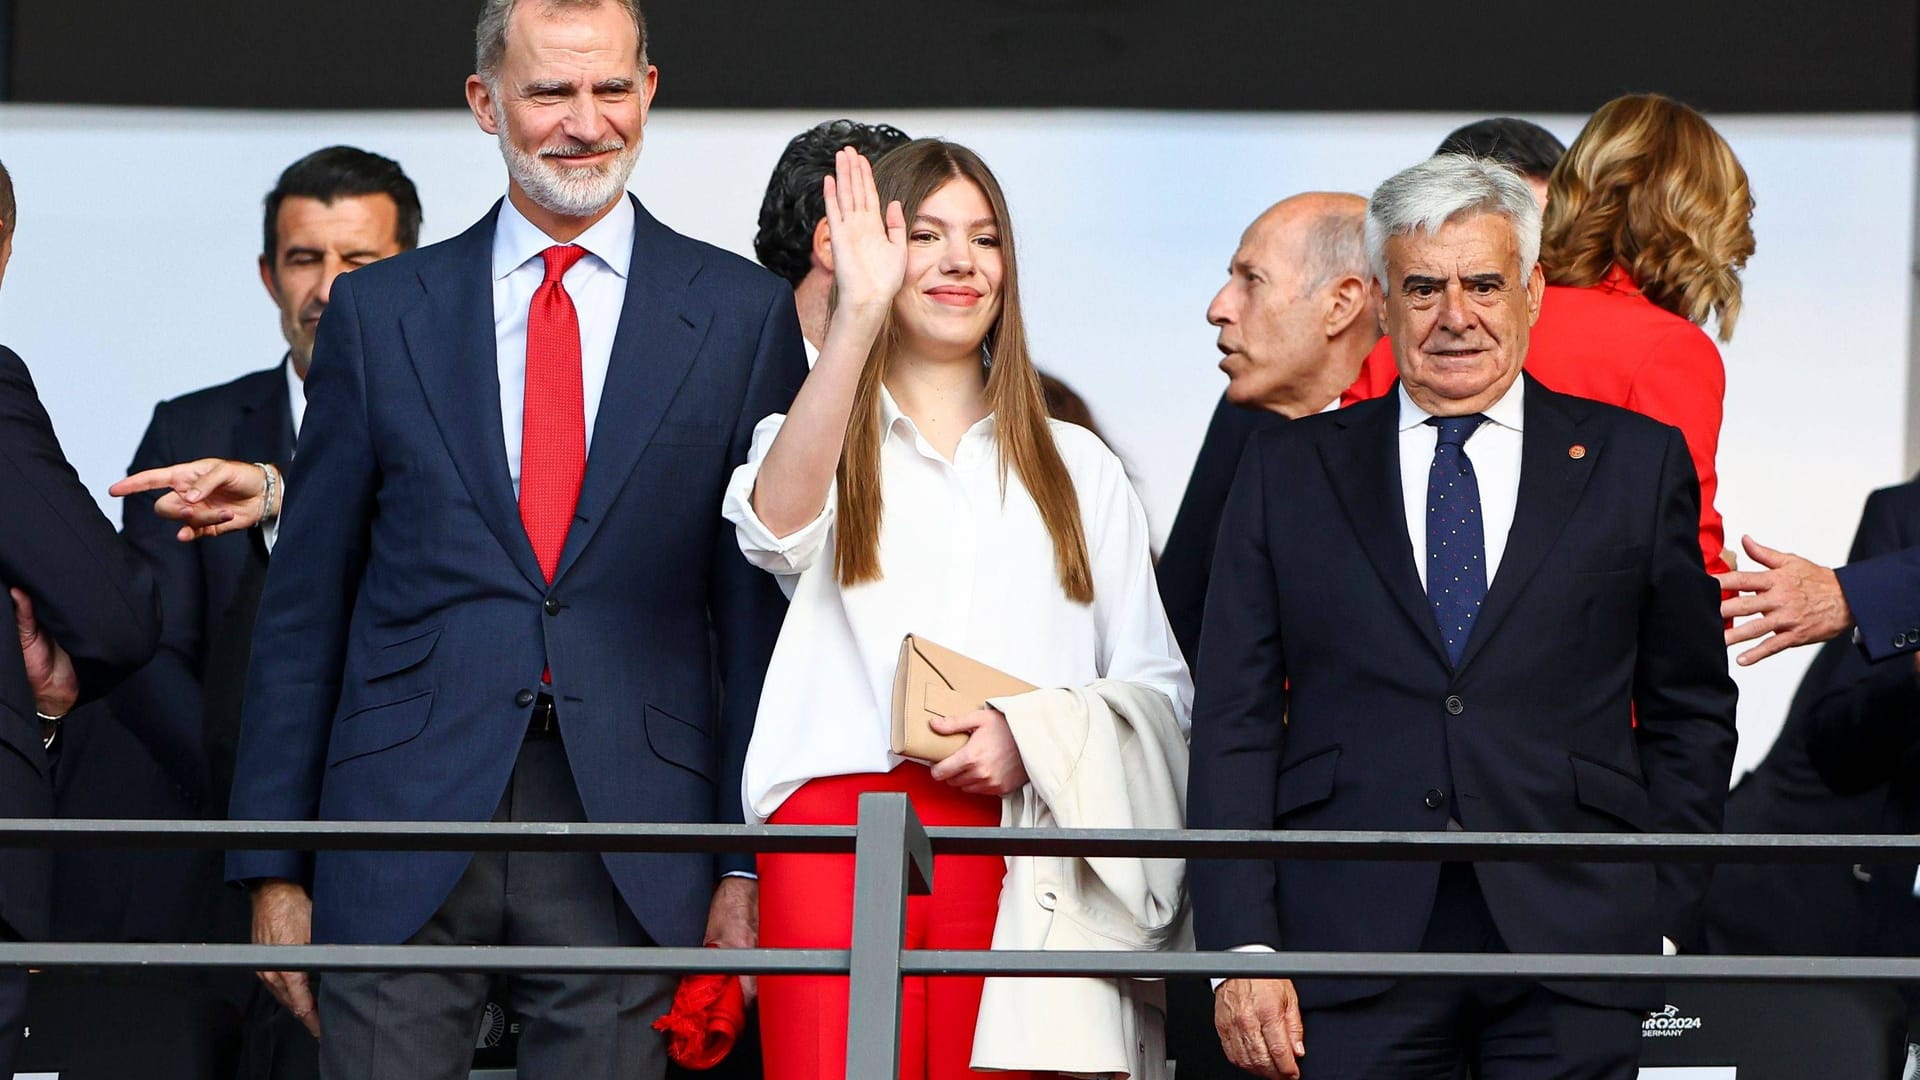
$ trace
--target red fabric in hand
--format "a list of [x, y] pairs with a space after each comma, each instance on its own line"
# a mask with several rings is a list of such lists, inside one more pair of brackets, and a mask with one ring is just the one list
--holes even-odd
[[666, 1035], [669, 1058], [683, 1069], [702, 1070], [714, 1068], [730, 1053], [745, 1024], [746, 1004], [739, 976], [730, 974], [697, 974], [683, 977], [669, 1012], [651, 1025]]

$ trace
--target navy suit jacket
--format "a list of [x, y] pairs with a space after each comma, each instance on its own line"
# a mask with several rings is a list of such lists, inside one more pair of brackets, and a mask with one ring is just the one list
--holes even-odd
[[[223, 633], [251, 633], [251, 613], [238, 621], [230, 616], [243, 575], [254, 558], [255, 539], [244, 531], [182, 544], [176, 537], [179, 525], [152, 512], [160, 492], [129, 496], [122, 508], [123, 534], [154, 568], [162, 603], [161, 647], [152, 662], [131, 677], [110, 699], [116, 715], [194, 803], [216, 818], [225, 814], [225, 796], [209, 779], [208, 749], [204, 740], [206, 683], [221, 676], [208, 665], [213, 642]], [[158, 404], [128, 473], [209, 457], [276, 463], [287, 471], [294, 443], [284, 361], [274, 367]]]
[[[123, 543], [66, 460], [25, 365], [14, 352], [0, 346], [0, 475], [7, 477], [7, 507], [0, 515], [0, 590], [19, 587], [33, 600], [37, 621], [72, 657], [84, 700], [98, 697], [153, 654], [159, 625], [152, 580], [142, 561]], [[0, 652], [0, 817], [50, 817], [53, 797], [33, 694], [19, 648], [10, 641]], [[48, 853], [44, 850], [0, 849], [0, 936], [42, 937], [47, 931]]]
[[[569, 762], [591, 821], [738, 821], [741, 764], [784, 602], [772, 578], [747, 564], [719, 511], [725, 483], [747, 454], [755, 422], [787, 408], [807, 370], [790, 289], [743, 259], [671, 232], [637, 205], [629, 280], [575, 517], [551, 587], [545, 581], [521, 522], [503, 451], [490, 274], [495, 211], [458, 238], [371, 265], [339, 279], [318, 334], [298, 452], [300, 490], [287, 509], [258, 614], [231, 810], [234, 819], [489, 820], [506, 789], [544, 668], [549, 668]], [[460, 853], [233, 852], [228, 877], [311, 881], [316, 942], [401, 942], [422, 926], [451, 890], [470, 858]], [[649, 935], [663, 945], [698, 945], [719, 867], [708, 854], [606, 855], [613, 880]]]
[[[1883, 821], [1889, 802], [1888, 780], [1903, 779], [1892, 790], [1894, 804], [1914, 799], [1920, 780], [1912, 765], [1914, 720], [1920, 717], [1920, 692], [1910, 697], [1915, 706], [1890, 713], [1895, 732], [1878, 730], [1863, 740], [1851, 722], [1874, 715], [1853, 707], [1885, 682], [1898, 694], [1902, 683], [1913, 684], [1911, 657], [1872, 662], [1845, 637], [1822, 644], [1799, 684], [1776, 740], [1761, 763], [1733, 789], [1726, 808], [1726, 832], [1831, 834], [1916, 831], [1901, 813]], [[1707, 903], [1707, 948], [1718, 953], [1776, 955], [1845, 955], [1860, 947], [1862, 883], [1848, 864], [1758, 865], [1734, 863], [1717, 868]], [[1848, 557], [1853, 564], [1920, 544], [1920, 481], [1875, 491], [1866, 502]], [[1896, 886], [1891, 906], [1920, 929], [1920, 902]], [[1912, 885], [1912, 865], [1891, 876]], [[1886, 876], [1874, 874], [1876, 888]]]
[[[1807, 742], [1809, 757], [1824, 779], [1843, 795], [1858, 792], [1869, 798], [1880, 796], [1876, 831], [1898, 834], [1920, 831], [1920, 679], [1911, 656], [1902, 651], [1871, 662], [1843, 639], [1825, 645], [1816, 666], [1832, 654], [1845, 677], [1833, 680], [1809, 709]], [[1863, 890], [1855, 944], [1864, 953], [1876, 955], [1920, 955], [1920, 900], [1914, 896], [1915, 864], [1873, 865]], [[1873, 492], [1867, 503], [1852, 558], [1855, 566], [1874, 564], [1893, 552], [1893, 565], [1920, 541], [1920, 480]], [[1903, 987], [1911, 998], [1917, 988]]]
[[[1204, 629], [1192, 737], [1189, 820], [1197, 828], [1445, 830], [1450, 819], [1473, 831], [1717, 831], [1733, 756], [1735, 687], [1727, 675], [1715, 584], [1699, 563], [1697, 483], [1682, 434], [1635, 413], [1550, 391], [1528, 377], [1520, 489], [1505, 552], [1457, 671], [1450, 666], [1413, 561], [1400, 484], [1397, 394], [1254, 436], [1223, 514]], [[1434, 904], [1438, 863], [1196, 861], [1190, 876], [1200, 947], [1214, 949], [1257, 943], [1288, 950], [1418, 951]], [[1706, 868], [1620, 864], [1482, 863], [1475, 867], [1493, 920], [1513, 952], [1658, 953], [1662, 934], [1692, 921], [1706, 883]], [[1644, 985], [1561, 986], [1562, 991], [1597, 1003], [1654, 1008], [1660, 990]], [[1386, 983], [1301, 980], [1301, 1000], [1315, 1007], [1378, 992]]]
[[1197, 664], [1205, 603], [1221, 515], [1238, 465], [1249, 440], [1258, 431], [1279, 427], [1289, 421], [1285, 415], [1264, 409], [1237, 407], [1223, 394], [1212, 416], [1155, 572], [1168, 621], [1189, 666]]
[[1920, 648], [1920, 546], [1912, 546], [1838, 568], [1836, 573], [1859, 630], [1859, 642], [1868, 659], [1876, 661], [1908, 654]]

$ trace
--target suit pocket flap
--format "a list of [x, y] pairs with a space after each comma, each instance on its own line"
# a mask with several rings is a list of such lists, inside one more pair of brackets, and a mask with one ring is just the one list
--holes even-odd
[[337, 723], [329, 745], [328, 764], [334, 766], [355, 758], [386, 750], [412, 740], [423, 731], [429, 718], [433, 695], [432, 691], [423, 691], [395, 701], [360, 709]]
[[375, 650], [366, 664], [364, 678], [370, 682], [406, 671], [424, 662], [433, 651], [442, 628], [434, 627], [397, 642], [389, 644]]
[[1284, 768], [1276, 779], [1274, 816], [1277, 821], [1295, 812], [1328, 800], [1333, 795], [1337, 765], [1342, 749], [1337, 746], [1319, 751]]
[[1570, 755], [1578, 802], [1587, 808], [1615, 818], [1636, 829], [1646, 830], [1649, 816], [1649, 796], [1642, 783], [1619, 769], [1576, 755]]
[[648, 704], [644, 710], [646, 735], [649, 745], [659, 758], [688, 770], [710, 781], [714, 779], [714, 748], [712, 740], [702, 729]]

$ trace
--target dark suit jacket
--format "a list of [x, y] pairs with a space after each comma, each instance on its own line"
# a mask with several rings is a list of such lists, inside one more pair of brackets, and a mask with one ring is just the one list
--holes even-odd
[[[1886, 781], [1893, 778], [1904, 753], [1858, 762], [1858, 750], [1874, 748], [1873, 742], [1849, 745], [1844, 723], [1827, 733], [1820, 757], [1841, 786], [1839, 791], [1815, 765], [1816, 717], [1824, 713], [1828, 727], [1847, 716], [1842, 704], [1874, 672], [1912, 666], [1904, 657], [1885, 669], [1866, 660], [1861, 650], [1844, 638], [1823, 644], [1797, 689], [1778, 737], [1761, 763], [1735, 787], [1727, 802], [1726, 832], [1834, 834], [1913, 831], [1883, 818], [1889, 800]], [[1845, 955], [1859, 948], [1862, 886], [1852, 867], [1844, 864], [1793, 866], [1726, 864], [1716, 871], [1707, 906], [1707, 944], [1710, 951], [1733, 954]], [[1920, 543], [1920, 482], [1911, 482], [1872, 493], [1866, 504], [1848, 557], [1855, 564]]]
[[[1681, 433], [1622, 409], [1555, 393], [1528, 379], [1519, 499], [1504, 555], [1458, 669], [1451, 670], [1414, 563], [1402, 504], [1395, 395], [1255, 436], [1223, 514], [1198, 671], [1188, 818], [1196, 828], [1444, 830], [1450, 818], [1478, 831], [1717, 831], [1734, 750], [1734, 686], [1727, 674], [1715, 586], [1697, 555], [1697, 486]], [[1417, 951], [1437, 894], [1438, 864], [1197, 861], [1190, 876], [1201, 948], [1259, 943], [1290, 950]], [[1661, 934], [1691, 922], [1706, 884], [1706, 870], [1679, 866], [1489, 863], [1475, 867], [1495, 925], [1514, 952], [1659, 953]], [[1660, 990], [1642, 985], [1562, 986], [1563, 991], [1596, 1003], [1652, 1008]], [[1301, 981], [1302, 1002], [1316, 1006], [1364, 996], [1385, 983]]]
[[[152, 662], [131, 677], [112, 699], [113, 709], [191, 798], [213, 816], [223, 816], [226, 804], [211, 792], [203, 731], [209, 651], [231, 609], [252, 542], [245, 532], [182, 543], [176, 539], [178, 524], [153, 514], [159, 492], [128, 497], [123, 506], [123, 535], [150, 561], [161, 593], [163, 618], [160, 650]], [[284, 361], [280, 365], [158, 404], [128, 471], [133, 472], [209, 457], [288, 464], [293, 440]], [[250, 633], [250, 617], [230, 629]]]
[[[1901, 652], [1871, 663], [1843, 640], [1825, 646], [1842, 658], [1848, 677], [1834, 682], [1811, 707], [1807, 739], [1809, 756], [1820, 775], [1841, 793], [1885, 794], [1876, 832], [1920, 833], [1920, 680], [1913, 657]], [[1913, 895], [1917, 867], [1911, 863], [1866, 867], [1871, 879], [1862, 892], [1858, 947], [1865, 953], [1879, 955], [1920, 955], [1920, 900]], [[1920, 481], [1873, 492], [1863, 515], [1861, 534], [1873, 533], [1877, 551], [1908, 549], [1920, 541]], [[1874, 562], [1874, 549], [1859, 553]]]
[[[638, 208], [630, 277], [574, 523], [549, 588], [521, 523], [504, 456], [489, 267], [496, 211], [458, 238], [365, 267], [337, 281], [309, 371], [297, 497], [289, 503], [260, 606], [231, 812], [234, 818], [488, 821], [501, 798], [525, 733], [535, 689], [548, 667], [573, 775], [591, 821], [739, 821], [740, 774], [762, 677], [785, 607], [774, 579], [749, 567], [719, 509], [726, 481], [746, 456], [756, 421], [786, 408], [807, 371], [790, 288], [745, 260], [674, 233]], [[442, 903], [469, 860], [460, 853], [233, 852], [228, 877], [312, 881], [315, 941], [401, 942]], [[614, 880], [648, 934], [663, 945], [698, 945], [719, 866], [706, 854], [625, 854], [605, 858]]]
[[[227, 786], [212, 777], [231, 777], [231, 752], [239, 721], [235, 711], [221, 755], [206, 717], [222, 683], [233, 681], [232, 664], [219, 661], [222, 639], [251, 635], [253, 606], [240, 601], [243, 571], [254, 562], [248, 535], [234, 534], [182, 544], [175, 537], [178, 525], [151, 512], [159, 492], [129, 497], [123, 505], [123, 536], [146, 560], [158, 584], [162, 611], [160, 648], [156, 656], [68, 731], [55, 775], [55, 812], [62, 817], [166, 819], [225, 816]], [[234, 927], [216, 927], [213, 914], [235, 903], [223, 883], [220, 852], [197, 850], [80, 849], [53, 854], [54, 936], [67, 940], [152, 941], [235, 939]], [[158, 404], [128, 472], [207, 457], [288, 463], [292, 436], [284, 361], [275, 367]]]
[[[7, 508], [0, 516], [0, 589], [20, 587], [33, 601], [38, 622], [72, 657], [84, 701], [102, 694], [153, 654], [159, 623], [151, 576], [137, 556], [122, 542], [66, 460], [24, 362], [10, 350], [0, 347], [0, 475], [7, 477]], [[0, 817], [44, 817], [52, 812], [52, 795], [34, 697], [18, 647], [0, 648]], [[0, 849], [0, 936], [41, 937], [47, 931], [47, 853], [40, 850]]]
[[1912, 546], [1838, 568], [1836, 572], [1860, 633], [1859, 642], [1870, 660], [1880, 660], [1920, 650], [1920, 546]]
[[1221, 514], [1239, 462], [1250, 439], [1256, 432], [1285, 425], [1287, 416], [1262, 409], [1245, 409], [1234, 406], [1223, 394], [1212, 416], [1177, 513], [1155, 571], [1167, 618], [1189, 667], [1197, 664], [1201, 626]]

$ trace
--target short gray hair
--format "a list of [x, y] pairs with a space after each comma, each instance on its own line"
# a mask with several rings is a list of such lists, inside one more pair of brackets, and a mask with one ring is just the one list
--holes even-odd
[[[475, 71], [490, 88], [496, 87], [498, 70], [505, 53], [507, 29], [512, 13], [522, 0], [485, 0], [475, 30], [476, 54]], [[636, 29], [638, 44], [637, 61], [642, 74], [650, 66], [647, 57], [648, 37], [645, 19], [637, 0], [523, 0], [540, 4], [547, 10], [592, 9], [611, 2], [631, 15]]]
[[1514, 230], [1524, 277], [1529, 276], [1538, 259], [1541, 243], [1541, 211], [1527, 182], [1515, 169], [1492, 160], [1444, 153], [1394, 175], [1376, 188], [1368, 205], [1365, 228], [1366, 249], [1373, 273], [1384, 293], [1392, 294], [1387, 278], [1385, 247], [1390, 237], [1410, 234], [1417, 229], [1432, 235], [1455, 217], [1476, 213], [1497, 213], [1508, 218]]
[[1351, 276], [1365, 280], [1368, 275], [1368, 252], [1365, 239], [1365, 213], [1343, 210], [1328, 210], [1320, 213], [1307, 225], [1301, 240], [1302, 261], [1301, 265], [1302, 295], [1314, 294], [1334, 281]]

